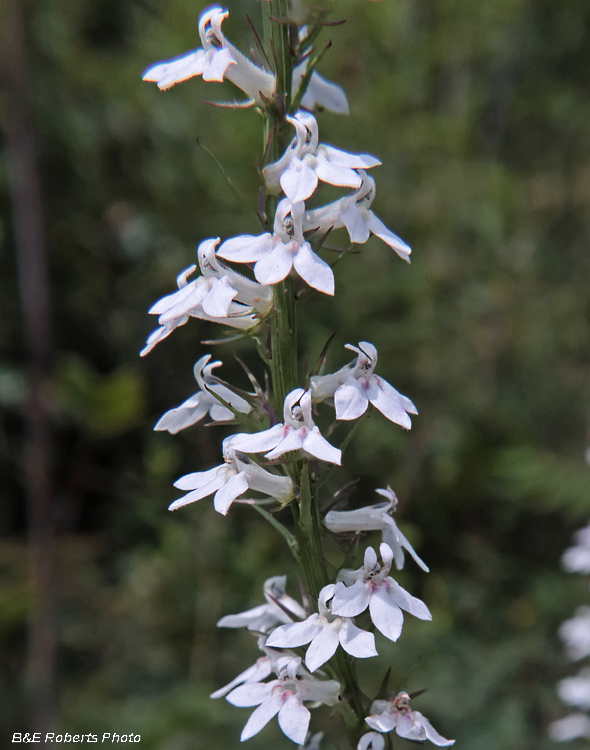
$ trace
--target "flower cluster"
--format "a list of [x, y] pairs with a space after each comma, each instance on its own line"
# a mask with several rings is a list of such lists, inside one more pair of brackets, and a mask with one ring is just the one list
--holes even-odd
[[[293, 92], [278, 90], [280, 54], [272, 45], [276, 69], [270, 70], [241, 53], [225, 36], [221, 27], [229, 12], [216, 5], [203, 12], [198, 23], [202, 47], [179, 58], [151, 66], [143, 76], [164, 89], [199, 74], [206, 81], [230, 81], [248, 95], [246, 104], [258, 107], [267, 123], [266, 163], [261, 171], [264, 210], [260, 209], [262, 233], [204, 240], [197, 249], [200, 276], [194, 264], [178, 276], [178, 290], [158, 300], [149, 312], [158, 316], [159, 327], [150, 335], [142, 356], [192, 317], [230, 326], [270, 345], [263, 362], [271, 368], [271, 389], [263, 390], [250, 372], [255, 392], [242, 391], [219, 379], [213, 371], [222, 364], [204, 353], [193, 367], [199, 392], [163, 415], [154, 429], [177, 433], [209, 416], [214, 423], [239, 425], [245, 430], [226, 436], [222, 443], [222, 464], [182, 476], [174, 485], [186, 493], [170, 505], [171, 511], [212, 495], [215, 510], [225, 516], [233, 504], [255, 505], [289, 541], [304, 574], [304, 595], [301, 603], [286, 593], [286, 576], [270, 577], [263, 586], [264, 602], [242, 613], [224, 616], [217, 625], [224, 628], [244, 628], [256, 634], [263, 657], [210, 697], [225, 698], [236, 707], [255, 707], [242, 732], [242, 741], [254, 736], [276, 715], [284, 735], [301, 746], [318, 749], [323, 733], [308, 735], [312, 707], [346, 702], [357, 716], [356, 745], [364, 719], [373, 731], [362, 735], [358, 748], [384, 748], [383, 734], [396, 729], [398, 736], [450, 746], [421, 713], [411, 710], [406, 692], [388, 701], [376, 700], [371, 707], [343, 662], [377, 657], [380, 636], [396, 642], [401, 636], [405, 612], [423, 621], [432, 619], [428, 607], [390, 576], [392, 565], [403, 569], [406, 551], [424, 572], [429, 570], [392, 518], [398, 501], [391, 487], [376, 490], [386, 501], [354, 510], [334, 509], [322, 514], [317, 494], [330, 469], [342, 465], [343, 449], [332, 437], [336, 425], [360, 419], [373, 407], [394, 424], [410, 429], [416, 406], [377, 373], [377, 347], [366, 341], [347, 346], [355, 358], [331, 374], [312, 373], [302, 384], [292, 363], [295, 303], [307, 286], [327, 295], [335, 295], [334, 270], [322, 255], [327, 234], [345, 228], [351, 243], [363, 244], [374, 234], [408, 262], [411, 249], [372, 212], [376, 182], [366, 172], [380, 165], [379, 159], [369, 154], [347, 152], [321, 142], [314, 110], [348, 113], [348, 104], [342, 88], [320, 77], [314, 69], [319, 59], [312, 44], [320, 29], [301, 26], [307, 15], [300, 3], [281, 1], [287, 15], [277, 19], [267, 15], [267, 24], [276, 24], [291, 57], [288, 70]], [[362, 566], [329, 573], [322, 551], [322, 536], [335, 540], [376, 531], [383, 534], [378, 553], [367, 545]], [[337, 200], [321, 207], [308, 206], [324, 182], [349, 191]], [[293, 508], [294, 533], [263, 508], [267, 504], [273, 512], [289, 505]], [[322, 413], [327, 414], [333, 426], [322, 435]], [[278, 132], [292, 135], [290, 142], [278, 143]], [[293, 40], [293, 25], [298, 26], [298, 45]]]
[[[553, 722], [549, 729], [551, 737], [557, 741], [566, 741], [578, 738], [590, 738], [590, 668], [584, 666], [576, 676], [565, 678], [558, 683], [558, 693], [562, 702], [576, 710], [565, 717]], [[580, 606], [573, 617], [560, 626], [559, 634], [565, 645], [568, 658], [573, 661], [579, 661], [590, 656], [590, 606]], [[574, 545], [565, 551], [562, 558], [563, 567], [569, 572], [590, 574], [590, 524], [576, 532]]]

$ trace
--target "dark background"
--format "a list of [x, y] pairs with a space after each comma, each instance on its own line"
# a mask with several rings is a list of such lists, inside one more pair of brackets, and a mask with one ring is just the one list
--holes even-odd
[[[195, 261], [195, 245], [207, 237], [257, 231], [195, 138], [211, 148], [256, 207], [258, 186], [253, 156], [261, 151], [261, 121], [254, 111], [223, 111], [202, 102], [235, 95], [233, 88], [193, 79], [165, 93], [140, 79], [145, 66], [198, 46], [197, 19], [203, 5], [187, 0], [56, 0], [25, 3], [24, 66], [19, 61], [19, 32], [7, 3], [1, 9], [4, 66], [11, 72], [0, 98], [3, 154], [0, 164], [0, 535], [0, 722], [3, 734], [37, 730], [49, 715], [64, 732], [140, 732], [144, 748], [172, 750], [236, 747], [249, 712], [207, 697], [258, 658], [254, 639], [246, 633], [216, 630], [217, 618], [260, 603], [263, 580], [287, 572], [293, 596], [298, 592], [292, 562], [275, 532], [250, 510], [236, 507], [223, 519], [208, 500], [170, 515], [166, 507], [178, 494], [171, 484], [179, 475], [218, 464], [224, 427], [194, 427], [175, 437], [151, 432], [160, 414], [193, 394], [192, 363], [208, 351], [225, 360], [222, 375], [245, 388], [248, 382], [232, 358], [237, 350], [261, 378], [264, 371], [245, 342], [208, 349], [199, 343], [221, 332], [193, 320], [140, 361], [137, 354], [156, 322], [146, 314], [152, 302], [174, 289], [176, 274]], [[469, 750], [529, 750], [553, 747], [546, 734], [547, 723], [565, 714], [555, 695], [555, 681], [575, 670], [564, 658], [555, 630], [589, 594], [584, 580], [561, 572], [559, 556], [590, 511], [588, 395], [590, 188], [590, 5], [584, 0], [385, 0], [379, 3], [341, 0], [329, 4], [346, 24], [323, 33], [334, 42], [321, 70], [349, 93], [351, 116], [321, 115], [322, 141], [380, 157], [374, 212], [415, 249], [410, 268], [375, 237], [338, 266], [336, 299], [313, 297], [301, 327], [300, 353], [314, 360], [330, 333], [337, 332], [329, 363], [334, 370], [349, 359], [341, 346], [367, 339], [379, 348], [378, 372], [415, 401], [420, 413], [410, 434], [374, 415], [359, 430], [340, 480], [361, 476], [353, 504], [374, 503], [373, 489], [390, 483], [400, 498], [398, 520], [432, 570], [427, 576], [410, 562], [398, 579], [426, 601], [435, 616], [431, 624], [408, 619], [399, 643], [377, 640], [381, 658], [362, 665], [363, 687], [374, 692], [386, 665], [393, 666], [394, 687], [429, 690], [415, 703], [442, 733]], [[39, 216], [32, 179], [17, 200], [13, 166], [26, 148], [15, 133], [34, 139], [37, 159], [28, 175], [39, 180], [49, 280], [30, 290], [31, 260], [24, 262], [18, 210], [30, 227]], [[233, 0], [224, 30], [244, 51], [249, 47], [245, 11], [259, 24], [258, 3]], [[274, 723], [248, 744], [254, 748], [290, 746]]]

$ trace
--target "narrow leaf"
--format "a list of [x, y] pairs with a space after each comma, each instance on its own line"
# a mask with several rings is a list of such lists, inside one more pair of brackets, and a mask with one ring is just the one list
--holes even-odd
[[286, 541], [296, 561], [299, 562], [298, 545], [295, 538], [282, 523], [281, 523], [272, 515], [259, 505], [253, 505], [252, 507], [272, 525]]
[[212, 151], [197, 137], [197, 144], [211, 159], [218, 169], [224, 180], [238, 201], [247, 213], [253, 215], [258, 223], [258, 218], [251, 208], [244, 195], [229, 175], [226, 169]]
[[292, 98], [290, 111], [293, 115], [298, 110], [302, 99], [306, 92], [311, 78], [316, 68], [326, 53], [332, 45], [331, 39], [324, 48], [310, 63], [295, 93]]

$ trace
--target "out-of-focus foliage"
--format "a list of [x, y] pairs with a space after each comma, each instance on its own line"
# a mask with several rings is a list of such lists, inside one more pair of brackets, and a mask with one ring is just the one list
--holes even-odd
[[[323, 141], [381, 157], [374, 211], [415, 248], [411, 269], [375, 238], [338, 265], [336, 299], [309, 298], [300, 349], [312, 363], [331, 333], [330, 367], [348, 361], [342, 345], [368, 339], [379, 348], [379, 372], [417, 403], [420, 413], [410, 434], [374, 414], [359, 429], [340, 479], [362, 476], [353, 503], [372, 502], [374, 488], [391, 484], [399, 495], [402, 525], [433, 572], [426, 576], [410, 565], [398, 579], [430, 605], [433, 623], [407, 622], [399, 643], [377, 642], [401, 689], [429, 689], [416, 704], [443, 734], [472, 750], [537, 750], [551, 747], [545, 727], [562, 714], [553, 685], [568, 670], [555, 635], [558, 624], [588, 595], [583, 583], [559, 571], [559, 555], [590, 510], [590, 470], [583, 459], [588, 442], [590, 295], [590, 5], [582, 0], [487, 0], [483, 2], [436, 0], [326, 1], [348, 23], [323, 34], [334, 41], [322, 72], [347, 88], [351, 117], [320, 116]], [[207, 697], [258, 658], [249, 634], [217, 631], [217, 618], [257, 604], [266, 576], [291, 572], [291, 593], [298, 591], [291, 562], [277, 534], [249, 509], [235, 507], [226, 519], [215, 514], [208, 499], [172, 515], [165, 508], [176, 495], [171, 482], [183, 473], [216, 464], [225, 427], [194, 427], [175, 437], [150, 431], [158, 416], [193, 393], [192, 363], [207, 350], [198, 342], [220, 333], [192, 320], [141, 362], [136, 355], [153, 325], [145, 312], [153, 301], [174, 288], [176, 274], [195, 261], [194, 247], [205, 237], [257, 231], [196, 139], [211, 148], [256, 207], [257, 183], [254, 155], [261, 150], [260, 123], [255, 111], [221, 111], [202, 102], [234, 95], [229, 87], [191, 80], [165, 93], [139, 79], [146, 65], [197, 46], [196, 22], [203, 5], [189, 0], [58, 0], [30, 4], [29, 76], [36, 124], [50, 254], [55, 343], [52, 398], [59, 549], [59, 725], [68, 732], [139, 732], [144, 748], [175, 750], [235, 747], [248, 713]], [[29, 595], [22, 468], [24, 370], [14, 244], [4, 166], [0, 174], [0, 383], [3, 504], [0, 511], [0, 721], [6, 732], [30, 730], [23, 674]], [[233, 0], [226, 32], [247, 48], [246, 11], [257, 22], [257, 3]], [[249, 743], [253, 749], [289, 745], [271, 726]], [[367, 692], [376, 690], [382, 676], [368, 659], [360, 671]], [[224, 377], [247, 387], [244, 373], [226, 355]], [[260, 377], [264, 373], [246, 344], [236, 347]]]

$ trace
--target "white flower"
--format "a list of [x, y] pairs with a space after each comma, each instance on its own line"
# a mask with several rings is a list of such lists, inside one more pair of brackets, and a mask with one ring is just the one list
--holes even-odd
[[389, 485], [386, 489], [376, 489], [377, 493], [387, 498], [387, 502], [365, 507], [350, 511], [329, 511], [324, 520], [326, 527], [334, 533], [353, 532], [380, 530], [383, 534], [382, 539], [393, 551], [395, 563], [398, 570], [402, 569], [404, 564], [404, 547], [425, 572], [429, 572], [428, 568], [416, 553], [408, 540], [398, 527], [391, 515], [395, 510], [397, 505], [397, 497]]
[[565, 642], [569, 658], [575, 661], [590, 655], [590, 606], [582, 606], [577, 609], [574, 617], [564, 622], [559, 629], [560, 638]]
[[[281, 652], [266, 646], [266, 637], [260, 636], [258, 640], [259, 649], [265, 652], [265, 656], [259, 658], [256, 663], [243, 672], [225, 686], [211, 694], [210, 698], [215, 699], [223, 697], [240, 684], [249, 684], [263, 681], [274, 671], [279, 673], [286, 670], [291, 672], [296, 671], [302, 660], [291, 652]], [[276, 578], [283, 580], [285, 576]]]
[[[412, 711], [409, 706], [410, 696], [406, 693], [400, 692], [397, 696], [389, 701], [379, 700], [374, 701], [371, 708], [372, 715], [366, 718], [366, 722], [374, 730], [384, 733], [390, 732], [394, 729], [399, 736], [410, 740], [419, 741], [428, 740], [438, 746], [449, 746], [454, 744], [455, 740], [448, 740], [441, 736], [432, 726], [426, 717], [417, 711]], [[368, 743], [362, 747], [359, 742], [359, 750], [366, 750]], [[379, 750], [378, 746], [373, 744], [374, 750]]]
[[325, 206], [310, 210], [305, 213], [303, 224], [304, 231], [316, 230], [317, 233], [324, 234], [331, 229], [336, 229], [346, 227], [351, 241], [355, 243], [364, 244], [372, 233], [388, 245], [404, 260], [408, 261], [412, 250], [403, 240], [386, 227], [370, 208], [375, 196], [375, 181], [363, 171], [359, 170], [362, 180], [362, 186], [353, 193]]
[[141, 356], [145, 355], [158, 343], [165, 338], [176, 328], [186, 323], [191, 316], [241, 329], [247, 329], [256, 325], [261, 317], [269, 313], [272, 302], [272, 291], [265, 287], [232, 270], [216, 257], [215, 249], [220, 240], [216, 238], [203, 241], [197, 249], [199, 265], [203, 275], [190, 282], [187, 280], [197, 269], [194, 265], [186, 269], [177, 277], [178, 291], [162, 298], [152, 306], [148, 313], [160, 316], [158, 320], [160, 327], [150, 335]]
[[298, 388], [287, 395], [284, 405], [284, 424], [278, 424], [267, 430], [252, 434], [242, 434], [234, 436], [234, 447], [238, 450], [248, 453], [258, 453], [265, 452], [266, 457], [270, 459], [277, 458], [288, 452], [301, 450], [321, 460], [339, 465], [341, 461], [341, 451], [330, 444], [321, 434], [318, 427], [313, 422], [311, 410], [311, 392]]
[[282, 503], [289, 500], [293, 492], [293, 486], [290, 478], [272, 474], [256, 464], [232, 445], [233, 435], [223, 441], [224, 464], [207, 471], [192, 473], [182, 477], [173, 484], [180, 490], [189, 490], [188, 494], [172, 503], [168, 510], [174, 510], [214, 493], [214, 508], [221, 514], [226, 515], [232, 503], [241, 495], [249, 489], [258, 491], [276, 499]]
[[410, 400], [401, 394], [386, 381], [374, 373], [377, 362], [377, 350], [371, 343], [361, 341], [358, 348], [347, 343], [346, 348], [358, 353], [357, 359], [331, 375], [311, 377], [312, 398], [317, 403], [333, 395], [337, 420], [351, 420], [360, 417], [367, 409], [369, 402], [391, 421], [409, 429], [411, 425], [409, 414], [417, 414], [416, 408]]
[[240, 628], [245, 627], [249, 630], [265, 633], [279, 624], [294, 622], [287, 612], [291, 612], [295, 618], [302, 618], [306, 616], [306, 612], [300, 604], [286, 593], [286, 576], [276, 576], [265, 580], [263, 591], [267, 603], [238, 614], [225, 616], [217, 622], [218, 627]]
[[349, 618], [338, 617], [332, 614], [328, 603], [334, 594], [335, 584], [330, 584], [321, 590], [318, 603], [319, 613], [314, 613], [303, 622], [284, 625], [273, 631], [267, 641], [268, 646], [282, 648], [294, 648], [310, 643], [305, 659], [306, 666], [312, 673], [332, 657], [336, 651], [339, 643], [346, 652], [357, 658], [365, 658], [377, 656], [373, 634], [356, 627]]
[[253, 101], [262, 103], [262, 97], [269, 98], [275, 93], [275, 79], [274, 75], [257, 66], [230, 44], [221, 31], [221, 24], [229, 13], [218, 5], [204, 11], [199, 18], [199, 33], [203, 47], [171, 60], [156, 64], [147, 69], [143, 75], [143, 80], [157, 82], [160, 89], [167, 89], [175, 84], [201, 74], [205, 81], [220, 81], [227, 79], [246, 92]]
[[312, 287], [330, 295], [334, 295], [334, 276], [331, 267], [317, 255], [303, 236], [302, 227], [303, 204], [292, 205], [288, 199], [284, 199], [279, 203], [275, 216], [273, 234], [267, 233], [257, 236], [243, 235], [227, 240], [220, 246], [217, 255], [227, 260], [245, 263], [255, 263], [254, 270], [255, 277], [261, 284], [272, 285], [286, 278], [293, 268]]
[[227, 421], [234, 419], [234, 413], [221, 403], [213, 393], [217, 395], [241, 413], [248, 414], [251, 410], [251, 406], [242, 398], [218, 381], [212, 373], [213, 369], [221, 365], [220, 361], [209, 363], [212, 355], [205, 355], [197, 361], [194, 367], [194, 375], [200, 390], [178, 407], [170, 410], [163, 415], [153, 429], [157, 431], [167, 431], [174, 434], [194, 424], [200, 420], [208, 413], [215, 422]]
[[577, 706], [586, 710], [590, 710], [590, 668], [586, 668], [581, 670], [577, 676], [564, 679], [558, 683], [558, 693], [561, 700], [565, 703], [573, 706]]
[[570, 572], [577, 572], [586, 574], [590, 574], [590, 525], [577, 531], [574, 537], [577, 544], [564, 552], [562, 559], [562, 563], [565, 569]]
[[270, 192], [277, 193], [282, 189], [293, 204], [303, 201], [310, 197], [315, 190], [319, 180], [330, 184], [357, 188], [361, 186], [362, 180], [356, 170], [378, 166], [381, 162], [374, 157], [366, 154], [351, 154], [326, 145], [318, 145], [318, 125], [312, 114], [300, 110], [295, 116], [286, 118], [296, 129], [296, 136], [282, 157], [277, 161], [265, 167], [263, 171], [267, 187]]
[[300, 745], [304, 743], [307, 735], [310, 719], [310, 712], [303, 704], [304, 700], [333, 705], [337, 702], [340, 688], [339, 683], [333, 680], [321, 681], [304, 672], [299, 671], [295, 674], [286, 670], [285, 675], [267, 683], [244, 684], [236, 688], [227, 696], [227, 700], [234, 705], [242, 707], [258, 706], [249, 719], [241, 735], [241, 741], [245, 741], [259, 732], [277, 713], [280, 728], [288, 738]]
[[549, 727], [549, 733], [552, 739], [559, 742], [568, 741], [582, 737], [590, 739], [590, 718], [584, 714], [579, 713], [568, 715], [562, 719], [551, 723]]
[[347, 617], [356, 617], [368, 607], [375, 627], [390, 640], [396, 641], [401, 633], [403, 622], [402, 609], [423, 620], [432, 620], [428, 607], [420, 600], [412, 596], [388, 575], [393, 559], [393, 552], [387, 544], [381, 543], [380, 552], [384, 566], [379, 566], [375, 551], [370, 546], [365, 552], [364, 565], [356, 571], [348, 570], [341, 571], [338, 576], [339, 580], [335, 587], [332, 603], [332, 614]]

